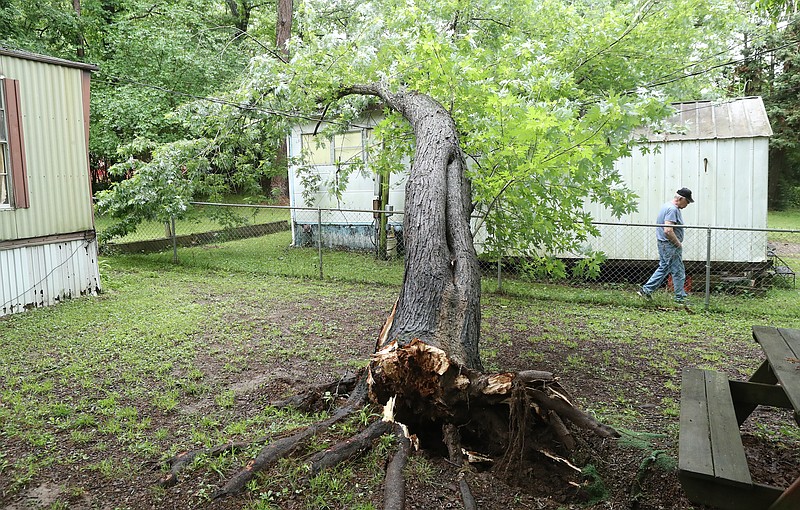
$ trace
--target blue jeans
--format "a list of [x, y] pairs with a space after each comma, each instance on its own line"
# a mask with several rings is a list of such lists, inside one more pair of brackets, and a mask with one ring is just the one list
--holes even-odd
[[658, 241], [659, 262], [659, 266], [650, 278], [642, 287], [642, 291], [647, 294], [651, 294], [660, 288], [667, 276], [671, 273], [673, 282], [675, 300], [682, 301], [687, 295], [684, 289], [685, 277], [685, 270], [682, 258], [682, 249], [675, 246], [670, 242], [666, 241]]

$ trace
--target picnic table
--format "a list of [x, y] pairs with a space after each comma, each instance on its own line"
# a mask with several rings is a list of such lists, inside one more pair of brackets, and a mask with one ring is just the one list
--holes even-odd
[[800, 330], [760, 326], [753, 326], [753, 337], [765, 353], [765, 359], [747, 381], [730, 380], [721, 372], [691, 368], [684, 370], [682, 376], [679, 453], [679, 479], [688, 499], [693, 502], [727, 510], [800, 510], [800, 477], [787, 487], [776, 487], [752, 481], [741, 438], [740, 426], [759, 405], [793, 410], [795, 422], [800, 426]]

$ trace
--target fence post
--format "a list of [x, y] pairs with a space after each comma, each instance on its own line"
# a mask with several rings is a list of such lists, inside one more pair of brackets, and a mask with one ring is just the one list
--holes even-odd
[[710, 302], [710, 291], [711, 269], [711, 258], [712, 236], [712, 231], [709, 227], [707, 230], [707, 239], [706, 262], [705, 287], [705, 309], [708, 310]]
[[171, 216], [170, 220], [171, 224], [171, 232], [173, 252], [173, 263], [176, 264], [178, 263], [177, 240], [175, 217]]
[[502, 263], [501, 265], [502, 260], [502, 256], [498, 256], [497, 265], [497, 289], [498, 293], [502, 292]]
[[317, 216], [318, 238], [318, 248], [319, 270], [319, 278], [323, 280], [323, 271], [322, 248], [322, 229], [321, 212], [321, 208], [318, 207]]

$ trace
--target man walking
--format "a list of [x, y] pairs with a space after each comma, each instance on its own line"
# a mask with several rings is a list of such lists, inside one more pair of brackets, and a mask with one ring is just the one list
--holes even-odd
[[672, 275], [675, 302], [685, 304], [687, 295], [684, 289], [685, 275], [685, 269], [682, 259], [682, 245], [685, 229], [678, 226], [684, 224], [681, 210], [693, 202], [692, 193], [688, 188], [680, 188], [672, 200], [661, 207], [656, 222], [660, 225], [656, 230], [659, 258], [659, 265], [648, 281], [641, 288], [636, 294], [647, 299], [652, 299], [651, 294], [661, 286], [668, 275]]

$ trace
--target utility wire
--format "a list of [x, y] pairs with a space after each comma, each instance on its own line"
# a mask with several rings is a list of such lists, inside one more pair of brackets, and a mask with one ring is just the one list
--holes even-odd
[[[300, 113], [268, 108], [236, 102], [231, 101], [217, 97], [205, 96], [184, 92], [178, 91], [161, 86], [138, 81], [128, 78], [113, 76], [109, 76], [105, 78], [101, 77], [99, 80], [108, 85], [115, 85], [119, 82], [123, 82], [140, 87], [148, 88], [176, 96], [183, 97], [200, 101], [205, 101], [235, 108], [244, 111], [251, 111], [265, 114], [311, 121], [316, 122], [321, 118]], [[331, 124], [346, 124], [333, 121], [325, 121]], [[353, 124], [347, 124], [356, 127], [361, 127], [365, 128], [369, 126], [360, 126]]]
[[[662, 86], [679, 80], [701, 75], [719, 68], [744, 63], [753, 59], [750, 57], [743, 57], [738, 59], [729, 60], [697, 71], [686, 73], [682, 75], [671, 78], [667, 76], [660, 78], [661, 81], [652, 82], [644, 86], [645, 88]], [[798, 44], [799, 40], [793, 40], [782, 45], [764, 50], [760, 51], [761, 54], [772, 53], [786, 48], [793, 45]], [[633, 89], [625, 92], [628, 93], [634, 93]]]
[[[173, 90], [166, 87], [151, 84], [127, 78], [114, 76], [109, 76], [100, 80], [109, 85], [114, 85], [121, 81], [133, 85], [148, 88], [176, 96], [184, 97], [200, 101], [206, 101], [235, 108], [244, 111], [251, 111], [266, 114], [315, 122], [320, 121], [319, 117], [296, 112], [274, 109], [232, 101], [216, 97], [206, 96]], [[666, 75], [649, 83], [636, 88], [627, 90], [622, 94], [629, 95], [635, 94], [638, 88], [653, 88], [673, 83], [680, 80], [702, 75], [720, 68], [743, 63], [752, 59], [748, 57], [744, 57], [723, 62], [698, 70], [686, 73], [673, 77]], [[762, 50], [758, 53], [763, 54], [772, 53], [796, 44], [800, 41], [796, 39], [779, 46]], [[703, 63], [699, 62], [692, 65], [691, 68]], [[335, 121], [327, 121], [335, 125]], [[353, 126], [357, 128], [366, 126]]]

